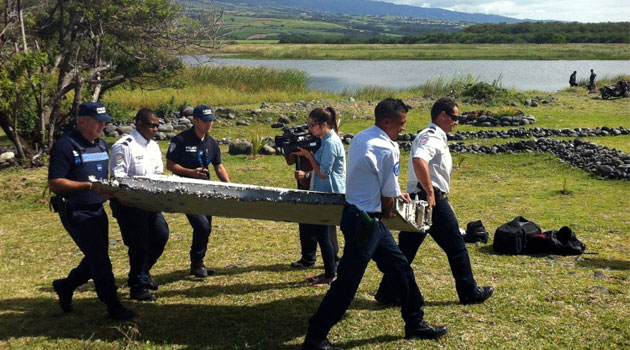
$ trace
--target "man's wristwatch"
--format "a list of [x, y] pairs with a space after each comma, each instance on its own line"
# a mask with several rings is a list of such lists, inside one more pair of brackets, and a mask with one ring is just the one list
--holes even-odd
[[306, 180], [307, 179], [310, 179], [311, 175], [311, 173], [307, 172], [305, 175]]

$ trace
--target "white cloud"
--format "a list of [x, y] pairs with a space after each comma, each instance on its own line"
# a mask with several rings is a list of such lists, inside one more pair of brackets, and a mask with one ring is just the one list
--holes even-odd
[[617, 0], [601, 0], [594, 2], [590, 0], [560, 0], [552, 1], [530, 0], [470, 0], [465, 2], [461, 1], [450, 0], [428, 3], [424, 0], [378, 0], [392, 3], [423, 7], [433, 7], [462, 12], [473, 13], [493, 14], [523, 19], [546, 20], [554, 20], [588, 22], [630, 21], [630, 2]]

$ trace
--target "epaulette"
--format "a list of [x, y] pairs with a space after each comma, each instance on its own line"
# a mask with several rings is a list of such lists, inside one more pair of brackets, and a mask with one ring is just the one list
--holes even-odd
[[126, 138], [128, 139], [124, 139], [126, 140], [121, 143], [125, 146], [129, 146], [129, 141], [130, 143], [133, 139], [130, 137]]

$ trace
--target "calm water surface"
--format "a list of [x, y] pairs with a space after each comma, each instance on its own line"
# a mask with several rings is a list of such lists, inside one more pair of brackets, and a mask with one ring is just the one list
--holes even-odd
[[323, 90], [337, 93], [346, 90], [355, 90], [368, 86], [377, 86], [398, 89], [410, 88], [441, 77], [449, 81], [453, 77], [471, 74], [481, 81], [491, 83], [499, 78], [503, 87], [524, 90], [539, 90], [553, 92], [567, 87], [570, 74], [576, 69], [578, 81], [589, 77], [591, 67], [595, 72], [598, 78], [615, 76], [621, 74], [630, 74], [630, 61], [557, 61], [505, 60], [429, 60], [421, 61], [415, 60], [403, 61], [323, 60], [266, 60], [234, 59], [216, 56], [210, 63], [205, 56], [184, 56], [184, 63], [191, 65], [207, 64], [224, 65], [264, 66], [279, 69], [296, 69], [304, 71], [309, 75], [309, 88]]

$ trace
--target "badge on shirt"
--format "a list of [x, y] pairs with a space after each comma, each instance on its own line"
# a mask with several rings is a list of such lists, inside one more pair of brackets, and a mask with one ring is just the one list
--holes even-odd
[[193, 153], [192, 152], [196, 153], [197, 151], [197, 146], [186, 146], [185, 150], [187, 151], [185, 152], [189, 152]]
[[118, 166], [124, 162], [124, 155], [121, 153], [117, 153], [115, 156], [115, 161]]
[[103, 170], [103, 165], [100, 163], [98, 163], [97, 166], [97, 170], [98, 172], [102, 172]]
[[171, 143], [168, 150], [168, 153], [172, 153], [176, 148], [176, 144], [175, 143]]
[[394, 166], [393, 171], [394, 175], [397, 176], [399, 175], [400, 167], [400, 162], [396, 162]]

